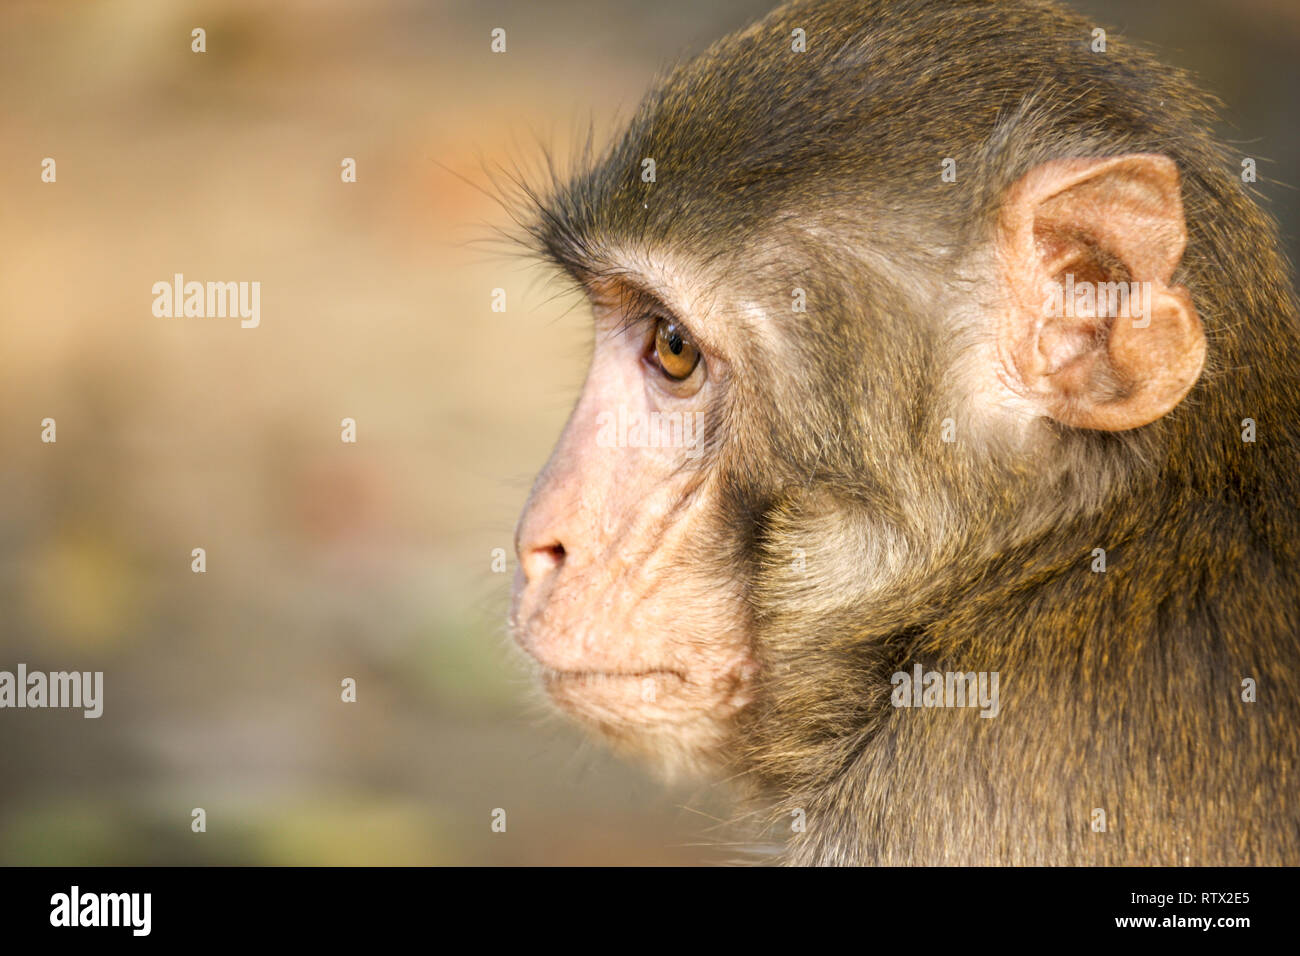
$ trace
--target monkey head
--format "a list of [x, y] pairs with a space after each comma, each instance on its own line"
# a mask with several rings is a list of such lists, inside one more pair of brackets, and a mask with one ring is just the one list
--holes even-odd
[[[957, 53], [962, 30], [936, 33], [885, 5], [812, 2], [787, 6], [674, 71], [647, 99], [623, 136], [573, 178], [554, 182], [530, 231], [536, 247], [566, 270], [592, 302], [596, 346], [582, 394], [519, 522], [512, 626], [555, 703], [624, 748], [653, 756], [671, 772], [733, 759], [739, 729], [766, 721], [763, 750], [782, 759], [876, 723], [903, 640], [960, 602], [969, 582], [985, 580], [1020, 547], [1034, 547], [1153, 475], [1178, 432], [1169, 415], [1199, 380], [1207, 349], [1198, 311], [1179, 271], [1187, 238], [1176, 152], [1182, 142], [1156, 127], [1097, 133], [1096, 114], [1125, 115], [1125, 91], [1102, 83], [1052, 99], [991, 48]], [[1146, 289], [1138, 321], [1085, 304], [1052, 310], [1053, 290], [1068, 282]], [[919, 83], [913, 61], [939, 42], [954, 43], [944, 83]], [[1041, 54], [1084, 60], [1068, 19]], [[795, 26], [822, 40], [801, 54], [783, 41]], [[963, 158], [958, 184], [941, 175], [943, 149]]]

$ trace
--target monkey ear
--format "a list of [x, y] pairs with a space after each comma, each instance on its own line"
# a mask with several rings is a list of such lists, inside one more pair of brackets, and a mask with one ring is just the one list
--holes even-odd
[[1170, 412], [1192, 388], [1204, 365], [1206, 346], [1202, 325], [1186, 288], [1168, 284], [1182, 256], [1187, 237], [1177, 167], [1167, 156], [1135, 154], [1113, 158], [1055, 160], [1034, 168], [1010, 189], [1001, 211], [997, 244], [999, 268], [1009, 297], [997, 338], [1004, 382], [1018, 393], [1040, 404], [1045, 414], [1068, 426], [1119, 431], [1144, 425]]

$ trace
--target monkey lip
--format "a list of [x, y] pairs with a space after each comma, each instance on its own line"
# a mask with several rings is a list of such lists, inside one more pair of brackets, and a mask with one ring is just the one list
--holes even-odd
[[556, 706], [577, 718], [595, 722], [602, 727], [613, 724], [626, 728], [651, 726], [662, 722], [668, 715], [690, 710], [690, 687], [683, 672], [662, 668], [628, 671], [559, 670], [542, 666], [541, 680], [546, 692]]
[[683, 684], [688, 683], [684, 672], [667, 668], [658, 668], [627, 672], [591, 670], [558, 670], [542, 665], [542, 678], [548, 683], [566, 683], [595, 684], [606, 681], [615, 682], [646, 679], [669, 679], [676, 683]]
[[[690, 683], [684, 670], [666, 667], [653, 667], [624, 671], [593, 669], [569, 669], [554, 667], [543, 658], [534, 641], [528, 639], [526, 629], [512, 625], [512, 632], [516, 641], [539, 667], [541, 678], [546, 685], [553, 689], [580, 687], [586, 688], [603, 683], [617, 685], [639, 680], [651, 679], [673, 686], [684, 686]], [[518, 620], [518, 615], [514, 615], [511, 620]]]

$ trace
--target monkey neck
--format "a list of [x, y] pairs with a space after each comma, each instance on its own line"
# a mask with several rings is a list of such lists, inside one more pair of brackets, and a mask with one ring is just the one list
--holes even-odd
[[[1300, 591], [1300, 532], [1294, 503], [1300, 500], [1295, 415], [1277, 417], [1285, 398], [1264, 408], [1260, 416], [1278, 424], [1269, 445], [1245, 443], [1216, 456], [1195, 453], [1175, 435], [1168, 445], [1167, 466], [1149, 470], [1101, 505], [1012, 545], [971, 552], [925, 582], [913, 581], [858, 605], [850, 601], [813, 616], [759, 619], [765, 674], [757, 702], [747, 713], [739, 770], [761, 793], [786, 795], [780, 804], [854, 817], [835, 826], [857, 827], [890, 792], [882, 781], [867, 787], [847, 806], [837, 795], [868, 766], [884, 760], [890, 775], [928, 773], [930, 786], [943, 787], [947, 770], [912, 754], [899, 765], [886, 760], [910, 731], [891, 704], [891, 675], [922, 665], [926, 670], [1000, 673], [1007, 709], [1023, 713], [1060, 707], [1059, 696], [1077, 693], [1108, 713], [1191, 720], [1170, 704], [1167, 714], [1153, 713], [1150, 702], [1184, 692], [1223, 696], [1223, 688], [1200, 687], [1210, 676], [1260, 674], [1263, 660], [1295, 660], [1295, 653], [1264, 653], [1296, 641], [1295, 603]], [[973, 714], [941, 725], [959, 753], [976, 753], [993, 736]], [[1082, 708], [1068, 720], [1058, 717], [1053, 734], [1085, 740], [1100, 727], [1093, 711]], [[1105, 570], [1095, 569], [1095, 548], [1105, 549]], [[1004, 747], [1036, 747], [1042, 741], [1003, 742]], [[1154, 694], [1142, 674], [1157, 682]]]

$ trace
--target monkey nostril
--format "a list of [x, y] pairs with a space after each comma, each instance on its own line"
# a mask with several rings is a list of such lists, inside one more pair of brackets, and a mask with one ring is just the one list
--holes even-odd
[[556, 542], [549, 545], [529, 549], [523, 560], [523, 567], [526, 578], [532, 580], [556, 569], [565, 562], [566, 550], [562, 544]]

